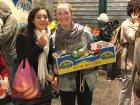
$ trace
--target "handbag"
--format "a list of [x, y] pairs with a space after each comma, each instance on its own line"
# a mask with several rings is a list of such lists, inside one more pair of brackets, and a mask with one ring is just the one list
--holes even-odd
[[38, 80], [34, 71], [33, 66], [32, 68], [27, 59], [27, 58], [25, 59], [23, 59], [18, 67], [17, 71], [14, 78], [12, 87], [13, 91], [13, 97], [16, 98], [27, 100], [29, 100], [39, 97], [40, 95], [41, 94], [39, 85]]

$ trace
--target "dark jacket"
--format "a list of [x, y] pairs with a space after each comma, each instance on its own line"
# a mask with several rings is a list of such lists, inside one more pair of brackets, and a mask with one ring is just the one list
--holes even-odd
[[108, 23], [100, 24], [99, 25], [100, 33], [99, 37], [101, 37], [98, 39], [109, 42], [110, 40], [111, 42], [113, 29], [113, 24], [110, 22], [106, 22]]
[[33, 66], [33, 69], [34, 67], [36, 73], [37, 73], [38, 65], [38, 57], [41, 52], [43, 52], [43, 48], [42, 50], [36, 43], [36, 39], [34, 35], [29, 35], [27, 31], [25, 31], [21, 33], [17, 36], [16, 41], [16, 50], [18, 59], [18, 63], [20, 63], [23, 59], [27, 57], [28, 60], [31, 66]]
[[[18, 59], [18, 63], [19, 63], [25, 58], [27, 58], [30, 64], [34, 69], [37, 75], [38, 63], [38, 58], [39, 54], [44, 50], [40, 48], [36, 43], [36, 39], [35, 35], [30, 35], [26, 30], [22, 32], [17, 36], [16, 41], [16, 50]], [[50, 104], [51, 102], [51, 96], [52, 96], [50, 88], [46, 87], [46, 89], [44, 90], [42, 90], [42, 94], [40, 98], [38, 98], [31, 100], [27, 101], [19, 99], [18, 98], [18, 102], [20, 102], [20, 105], [21, 105], [21, 103], [25, 103], [22, 105], [39, 105], [44, 104], [49, 102]]]

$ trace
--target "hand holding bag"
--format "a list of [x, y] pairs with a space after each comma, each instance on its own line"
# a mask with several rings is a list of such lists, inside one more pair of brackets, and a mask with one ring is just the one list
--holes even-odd
[[23, 60], [22, 60], [19, 66], [15, 75], [12, 88], [13, 90], [13, 97], [16, 98], [27, 100], [30, 100], [36, 98], [40, 96], [40, 89], [36, 75], [33, 68], [30, 65], [27, 59], [27, 58]]

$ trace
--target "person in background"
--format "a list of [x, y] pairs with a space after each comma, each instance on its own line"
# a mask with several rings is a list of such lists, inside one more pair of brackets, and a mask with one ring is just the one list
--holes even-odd
[[12, 84], [12, 83], [17, 67], [17, 58], [15, 46], [15, 41], [19, 27], [18, 29], [18, 22], [16, 18], [12, 15], [12, 12], [9, 6], [2, 0], [0, 0], [0, 17], [2, 20], [3, 24], [1, 28], [0, 37], [0, 44], [4, 59], [5, 59], [6, 63], [7, 66], [10, 74], [10, 79], [9, 77], [10, 83], [11, 86]]
[[[18, 63], [20, 63], [23, 59], [27, 58], [30, 64], [34, 69], [37, 76], [38, 77], [41, 89], [41, 96], [38, 98], [33, 99], [29, 100], [25, 100], [19, 99], [15, 101], [15, 104], [20, 105], [51, 105], [52, 96], [52, 92], [50, 88], [48, 88], [49, 86], [48, 82], [52, 82], [53, 80], [52, 76], [49, 75], [49, 72], [47, 66], [47, 60], [49, 60], [48, 58], [49, 48], [50, 30], [47, 28], [50, 20], [50, 16], [48, 10], [47, 10], [44, 8], [40, 7], [36, 7], [30, 11], [28, 18], [28, 23], [26, 28], [21, 29], [16, 39], [16, 50], [18, 59]], [[43, 78], [44, 77], [46, 78]]]
[[101, 13], [97, 19], [98, 21], [99, 26], [98, 26], [100, 31], [99, 40], [102, 40], [107, 42], [111, 41], [113, 29], [113, 25], [111, 21], [109, 19], [108, 15], [105, 13]]
[[130, 104], [131, 96], [131, 72], [133, 68], [133, 61], [135, 44], [135, 36], [136, 32], [138, 29], [140, 21], [140, 1], [138, 0], [130, 0], [132, 1], [128, 1], [127, 10], [127, 14], [129, 17], [125, 20], [122, 22], [121, 27], [121, 33], [120, 40], [122, 44], [123, 47], [121, 57], [121, 68], [120, 66], [122, 73], [122, 89], [120, 93], [118, 105], [128, 105]]
[[135, 36], [136, 40], [135, 44], [134, 57], [134, 64], [132, 74], [131, 80], [132, 82], [132, 92], [131, 101], [131, 105], [139, 105], [140, 103], [140, 65], [139, 67], [140, 63], [139, 52], [140, 48], [139, 50], [140, 40], [140, 25], [137, 31]]
[[8, 96], [11, 95], [11, 90], [9, 82], [9, 72], [7, 68], [6, 64], [2, 55], [1, 49], [0, 51], [0, 80], [1, 78], [4, 82], [4, 86], [6, 94], [5, 98], [1, 99], [0, 100], [0, 101], [2, 105], [6, 105], [11, 102], [11, 98]]
[[[52, 38], [54, 46], [54, 50], [57, 54], [58, 51], [58, 53], [65, 50], [66, 54], [70, 54], [74, 51], [77, 51], [82, 48], [88, 49], [88, 45], [92, 42], [92, 35], [88, 34], [91, 33], [87, 31], [85, 27], [77, 23], [73, 22], [72, 17], [72, 8], [70, 4], [68, 3], [59, 3], [56, 7], [56, 12], [55, 10], [56, 17], [58, 24], [58, 26], [56, 30], [52, 36]], [[58, 87], [60, 95], [61, 103], [61, 105], [75, 105], [76, 98], [77, 96], [77, 101], [78, 105], [91, 105], [92, 103], [92, 98], [93, 92], [96, 86], [97, 75], [96, 74], [96, 69], [94, 68], [91, 70], [85, 70], [68, 73], [58, 77]], [[57, 69], [58, 68], [54, 69], [57, 70]]]
[[[100, 31], [100, 35], [98, 36], [99, 38], [99, 40], [104, 40], [102, 41], [110, 42], [112, 38], [113, 26], [112, 22], [110, 21], [108, 15], [105, 13], [101, 13], [97, 19], [98, 20], [99, 26], [98, 26]], [[107, 80], [110, 81], [114, 79], [115, 78], [113, 72], [112, 64], [108, 64], [103, 66], [106, 66], [107, 72]]]

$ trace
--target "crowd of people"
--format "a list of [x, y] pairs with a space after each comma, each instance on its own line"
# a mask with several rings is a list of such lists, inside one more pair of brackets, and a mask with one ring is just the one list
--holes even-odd
[[[37, 7], [32, 9], [28, 15], [27, 24], [25, 27], [19, 28], [18, 20], [13, 16], [9, 6], [3, 1], [0, 1], [0, 77], [4, 82], [5, 90], [7, 95], [4, 99], [0, 99], [0, 101], [6, 100], [6, 102], [2, 104], [8, 105], [11, 101], [13, 105], [51, 105], [52, 99], [54, 94], [53, 90], [58, 89], [60, 97], [61, 105], [75, 105], [77, 100], [77, 105], [92, 105], [92, 98], [94, 91], [96, 87], [97, 79], [97, 67], [90, 69], [81, 70], [74, 72], [69, 73], [59, 76], [58, 73], [54, 56], [53, 58], [53, 53], [58, 52], [65, 52], [66, 54], [70, 54], [74, 51], [84, 48], [84, 49], [89, 50], [90, 48], [90, 44], [94, 42], [93, 37], [93, 33], [88, 31], [89, 29], [79, 23], [75, 23], [72, 19], [73, 12], [72, 7], [69, 3], [57, 3], [55, 10], [55, 16], [58, 24], [56, 29], [52, 32], [48, 27], [49, 23], [51, 20], [50, 15], [48, 10], [42, 7]], [[128, 18], [121, 23], [120, 44], [121, 42], [122, 48], [120, 58], [120, 68], [122, 80], [122, 89], [118, 98], [118, 105], [140, 105], [140, 101], [139, 96], [136, 91], [133, 91], [135, 83], [136, 83], [134, 77], [139, 77], [138, 62], [134, 62], [138, 53], [136, 53], [138, 47], [135, 47], [135, 42], [139, 43], [138, 42], [139, 37], [140, 33], [140, 0], [129, 0], [127, 7], [127, 12]], [[29, 100], [18, 98], [13, 96], [13, 83], [15, 74], [17, 69], [20, 64], [24, 59], [27, 59], [32, 67], [38, 79], [38, 84], [40, 88], [40, 94], [35, 98]], [[107, 14], [102, 12], [97, 19], [99, 26], [100, 33], [97, 39], [109, 42], [112, 40], [112, 36], [113, 32], [119, 25], [118, 21], [111, 22]], [[112, 72], [113, 71], [112, 64], [107, 64], [107, 76], [109, 79], [113, 79]], [[135, 100], [135, 104], [132, 101], [132, 95], [134, 95], [133, 100]], [[24, 94], [28, 92], [26, 90]], [[132, 66], [135, 64], [135, 67]]]

